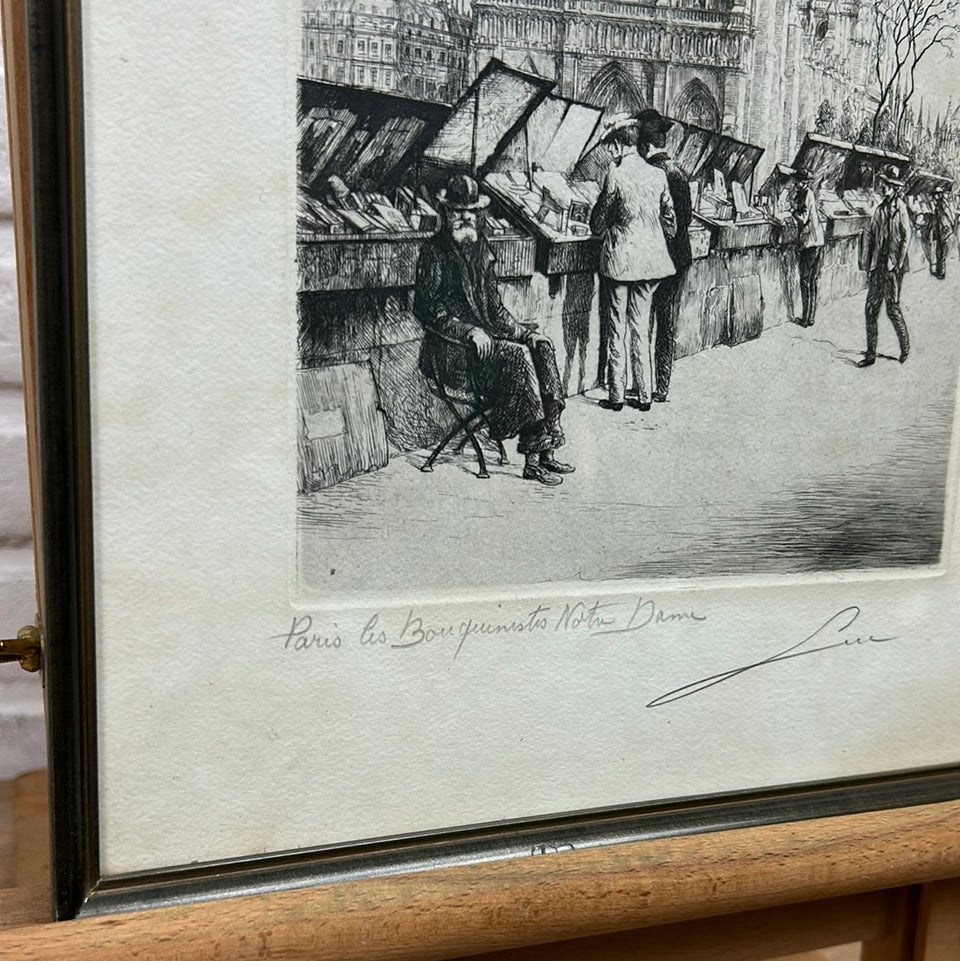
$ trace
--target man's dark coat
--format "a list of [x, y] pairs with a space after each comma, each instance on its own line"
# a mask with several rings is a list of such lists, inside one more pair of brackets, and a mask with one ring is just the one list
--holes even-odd
[[647, 158], [648, 163], [663, 170], [667, 177], [668, 186], [675, 209], [677, 227], [675, 235], [666, 237], [668, 250], [678, 272], [692, 263], [692, 253], [690, 244], [689, 231], [692, 221], [692, 196], [688, 179], [683, 171], [667, 153], [661, 151]]
[[[550, 450], [564, 443], [556, 422], [564, 402], [552, 344], [545, 338], [538, 338], [511, 318], [500, 298], [494, 266], [495, 257], [485, 238], [467, 248], [455, 244], [445, 230], [423, 246], [417, 268], [414, 313], [427, 332], [421, 352], [420, 365], [425, 375], [450, 389], [477, 388], [489, 407], [488, 420], [492, 438], [505, 439], [526, 431], [534, 449]], [[481, 359], [467, 337], [478, 327], [495, 340], [491, 356]], [[533, 427], [546, 419], [549, 428], [534, 440]]]
[[654, 348], [657, 394], [665, 398], [669, 390], [675, 353], [677, 315], [679, 310], [679, 301], [687, 277], [687, 269], [692, 262], [692, 255], [689, 232], [693, 217], [691, 188], [684, 172], [666, 152], [657, 152], [646, 159], [648, 163], [663, 170], [667, 177], [668, 186], [675, 210], [677, 230], [674, 236], [666, 238], [668, 250], [676, 268], [676, 274], [661, 282], [653, 296], [653, 315], [656, 321], [656, 331]]

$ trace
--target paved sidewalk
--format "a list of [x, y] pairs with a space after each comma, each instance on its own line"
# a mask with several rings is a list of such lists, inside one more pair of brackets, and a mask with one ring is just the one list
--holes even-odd
[[936, 562], [939, 553], [960, 339], [955, 328], [960, 300], [960, 266], [951, 262], [952, 275], [943, 283], [918, 270], [904, 280], [904, 308], [914, 348], [906, 365], [898, 364], [896, 335], [884, 314], [880, 320], [880, 358], [873, 369], [856, 368], [865, 345], [862, 296], [823, 306], [816, 327], [805, 330], [791, 324], [766, 331], [760, 339], [733, 349], [717, 348], [678, 362], [668, 402], [645, 414], [632, 409], [612, 414], [584, 396], [570, 401], [563, 421], [569, 443], [562, 455], [578, 467], [558, 490], [520, 480], [520, 456], [507, 468], [490, 463], [491, 479], [477, 480], [473, 454], [443, 456], [432, 475], [418, 471], [425, 454], [397, 457], [383, 470], [300, 499], [298, 547], [303, 601], [349, 592], [426, 591], [434, 588], [520, 585], [554, 581], [877, 568]]

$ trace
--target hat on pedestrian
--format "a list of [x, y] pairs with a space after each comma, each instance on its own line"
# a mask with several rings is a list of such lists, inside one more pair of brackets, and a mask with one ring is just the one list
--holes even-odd
[[800, 166], [795, 169], [794, 174], [795, 179], [800, 182], [811, 182], [814, 178], [814, 174], [810, 169], [804, 166]]
[[488, 196], [480, 193], [477, 181], [468, 175], [458, 174], [450, 178], [447, 188], [440, 190], [437, 196], [438, 203], [450, 210], [463, 211], [476, 211], [484, 209], [489, 205], [490, 200]]
[[895, 165], [889, 164], [881, 168], [878, 173], [878, 178], [894, 187], [900, 188], [904, 187], [905, 183], [900, 177], [900, 173], [898, 169]]
[[636, 134], [637, 122], [635, 117], [622, 114], [618, 114], [608, 119], [601, 136], [601, 142], [608, 142], [616, 140], [636, 143]]
[[646, 134], [654, 134], [659, 135], [668, 132], [674, 124], [674, 122], [663, 117], [659, 111], [654, 108], [646, 108], [638, 113], [635, 118], [641, 138]]

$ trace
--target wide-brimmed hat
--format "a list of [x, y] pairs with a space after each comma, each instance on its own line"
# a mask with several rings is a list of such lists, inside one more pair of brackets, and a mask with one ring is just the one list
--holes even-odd
[[635, 118], [636, 123], [641, 136], [646, 133], [659, 134], [663, 134], [669, 131], [674, 124], [674, 122], [663, 117], [661, 113], [654, 108], [646, 108], [638, 113]]
[[437, 196], [438, 203], [450, 210], [461, 211], [475, 211], [485, 209], [489, 204], [490, 200], [488, 196], [480, 193], [477, 181], [468, 175], [455, 175], [450, 179], [446, 188], [440, 190]]
[[901, 188], [905, 186], [904, 182], [900, 177], [900, 172], [896, 166], [890, 164], [883, 167], [879, 170], [877, 175], [879, 179], [895, 187]]
[[810, 169], [804, 166], [800, 166], [795, 169], [794, 174], [795, 179], [800, 182], [811, 182], [814, 178], [814, 174]]
[[635, 116], [621, 113], [604, 118], [604, 126], [600, 138], [601, 142], [607, 142], [627, 131], [632, 131], [636, 129], [637, 125]]

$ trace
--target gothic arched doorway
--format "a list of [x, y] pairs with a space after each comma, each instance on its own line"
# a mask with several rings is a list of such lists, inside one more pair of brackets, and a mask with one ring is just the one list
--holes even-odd
[[635, 113], [646, 107], [646, 99], [636, 79], [620, 61], [611, 61], [602, 67], [593, 77], [587, 86], [583, 96], [584, 100], [611, 113]]
[[699, 79], [693, 79], [684, 88], [677, 100], [674, 112], [676, 118], [688, 123], [710, 130], [719, 131], [721, 127], [721, 111], [714, 96], [707, 86]]

